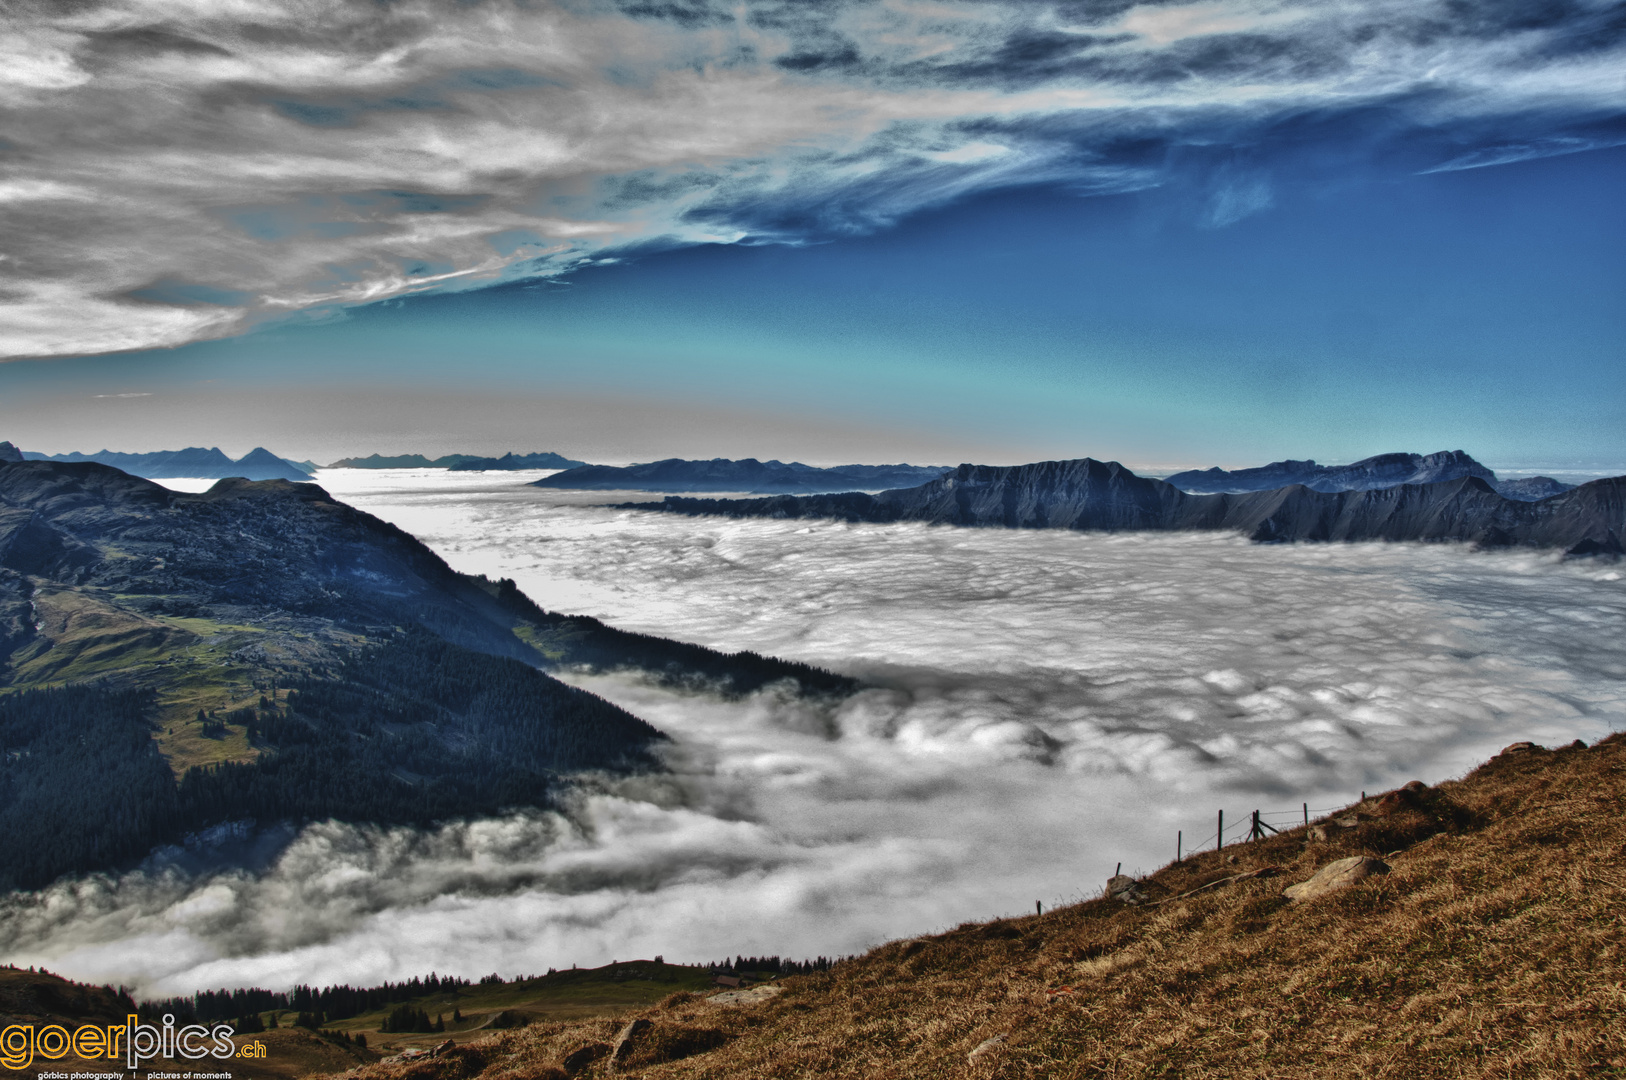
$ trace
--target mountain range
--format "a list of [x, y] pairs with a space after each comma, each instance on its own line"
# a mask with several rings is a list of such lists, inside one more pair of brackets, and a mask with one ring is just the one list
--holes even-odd
[[534, 469], [558, 469], [567, 470], [580, 467], [586, 467], [587, 463], [573, 459], [551, 452], [539, 452], [527, 454], [515, 454], [510, 452], [499, 458], [486, 457], [466, 460], [450, 466], [451, 471], [512, 471]]
[[509, 581], [461, 575], [408, 533], [335, 500], [315, 483], [226, 479], [202, 494], [181, 494], [97, 462], [18, 461], [0, 459], [0, 888], [41, 886], [60, 874], [125, 865], [159, 845], [225, 822], [337, 820], [413, 824], [549, 803], [561, 772], [655, 769], [662, 733], [622, 709], [551, 677], [544, 669], [634, 669], [654, 680], [730, 696], [786, 681], [808, 694], [844, 695], [856, 684], [826, 671], [747, 652], [725, 654], [541, 609]]
[[948, 466], [854, 465], [820, 468], [794, 462], [725, 459], [693, 460], [673, 458], [622, 467], [595, 465], [577, 467], [533, 482], [533, 486], [564, 489], [776, 493], [816, 493], [855, 490], [874, 490], [915, 485], [932, 480], [949, 471]]
[[180, 450], [143, 453], [123, 453], [104, 450], [89, 454], [79, 452], [51, 455], [27, 451], [21, 452], [22, 459], [59, 462], [95, 462], [114, 467], [132, 475], [153, 479], [180, 478], [214, 478], [241, 477], [252, 480], [278, 479], [299, 482], [308, 481], [315, 467], [306, 463], [295, 463], [280, 457], [261, 447], [236, 460], [231, 459], [218, 448], [193, 447]]
[[1574, 486], [1543, 475], [1502, 481], [1494, 473], [1461, 450], [1428, 454], [1392, 453], [1370, 457], [1347, 465], [1321, 465], [1312, 460], [1284, 460], [1259, 467], [1235, 470], [1214, 468], [1177, 473], [1165, 478], [1167, 482], [1189, 493], [1236, 493], [1271, 490], [1297, 484], [1322, 492], [1376, 490], [1406, 484], [1432, 484], [1471, 476], [1481, 479], [1507, 498], [1533, 502], [1569, 490]]
[[464, 471], [507, 471], [527, 469], [569, 469], [587, 464], [552, 452], [517, 454], [510, 452], [499, 458], [465, 454], [450, 454], [432, 460], [420, 454], [385, 456], [375, 453], [365, 458], [344, 458], [329, 464], [328, 468], [393, 469], [398, 468], [441, 468]]
[[1457, 540], [1488, 546], [1522, 545], [1564, 548], [1574, 554], [1620, 554], [1626, 530], [1626, 477], [1595, 481], [1536, 502], [1508, 499], [1479, 476], [1367, 490], [1320, 492], [1299, 483], [1267, 491], [1232, 494], [1189, 494], [1170, 482], [1138, 476], [1120, 464], [1085, 458], [1008, 467], [965, 465], [940, 478], [915, 487], [868, 494], [860, 492], [729, 500], [669, 496], [660, 503], [626, 503], [622, 507], [694, 515], [785, 518], [827, 518], [871, 522], [917, 521], [951, 525], [1115, 531], [1231, 530], [1257, 541]]

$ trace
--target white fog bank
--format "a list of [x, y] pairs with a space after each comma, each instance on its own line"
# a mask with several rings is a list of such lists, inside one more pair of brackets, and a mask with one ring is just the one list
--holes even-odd
[[1230, 535], [1107, 535], [685, 518], [609, 509], [584, 496], [527, 488], [508, 476], [343, 470], [318, 477], [336, 495], [412, 531], [463, 571], [512, 577], [542, 605], [728, 650], [751, 649], [820, 664], [862, 679], [871, 687], [839, 705], [816, 707], [769, 692], [736, 704], [660, 690], [623, 675], [572, 677], [671, 733], [670, 777], [583, 782], [567, 816], [536, 813], [448, 826], [430, 835], [325, 824], [305, 830], [265, 874], [221, 873], [204, 880], [144, 873], [61, 886], [0, 909], [0, 952], [11, 961], [169, 994], [204, 986], [372, 983], [429, 971], [515, 974], [645, 955], [695, 961], [741, 954], [824, 955], [1094, 893], [1116, 865], [1148, 871], [1172, 858], [1177, 829], [1189, 848], [1212, 840], [1214, 811], [1324, 809], [1414, 778], [1432, 782], [1460, 774], [1513, 740], [1590, 741], [1626, 726], [1626, 590], [1619, 567], [1528, 552], [1475, 553], [1448, 545], [1253, 545]]

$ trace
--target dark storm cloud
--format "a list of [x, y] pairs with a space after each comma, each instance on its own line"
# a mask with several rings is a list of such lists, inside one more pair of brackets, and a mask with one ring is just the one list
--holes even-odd
[[657, 243], [801, 241], [885, 227], [906, 214], [981, 191], [1040, 182], [1096, 194], [1161, 185], [1201, 190], [1192, 219], [1216, 228], [1264, 210], [1305, 158], [1339, 155], [1357, 167], [1467, 168], [1612, 144], [1621, 117], [1626, 18], [1621, 3], [1334, 0], [1070, 4], [884, 0], [821, 3], [592, 0], [571, 4], [429, 0], [308, 4], [287, 0], [92, 0], [67, 6], [39, 0], [7, 6], [0, 38], [0, 103], [10, 120], [0, 164], [1, 355], [46, 355], [142, 348], [225, 335], [279, 314], [562, 273], [607, 253]]

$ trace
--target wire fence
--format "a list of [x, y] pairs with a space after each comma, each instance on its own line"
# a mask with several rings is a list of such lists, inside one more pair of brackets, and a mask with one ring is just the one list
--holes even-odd
[[[1183, 831], [1177, 832], [1177, 860], [1187, 854], [1193, 854], [1205, 850], [1221, 848], [1226, 845], [1260, 837], [1267, 832], [1275, 833], [1299, 824], [1308, 825], [1312, 820], [1351, 809], [1349, 804], [1331, 807], [1311, 808], [1302, 803], [1300, 808], [1288, 810], [1255, 810], [1242, 815], [1233, 824], [1225, 824], [1199, 843], [1188, 845], [1183, 841]], [[1223, 822], [1226, 816], [1225, 811], [1218, 811], [1219, 821]], [[1366, 793], [1361, 792], [1361, 801], [1365, 801]]]

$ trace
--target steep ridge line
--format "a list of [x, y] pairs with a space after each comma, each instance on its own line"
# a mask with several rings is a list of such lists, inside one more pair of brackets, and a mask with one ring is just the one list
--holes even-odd
[[1170, 483], [1190, 493], [1232, 493], [1269, 490], [1300, 483], [1321, 492], [1376, 489], [1405, 484], [1429, 484], [1471, 476], [1483, 479], [1504, 497], [1533, 502], [1575, 487], [1543, 475], [1504, 480], [1460, 449], [1429, 454], [1401, 453], [1381, 454], [1345, 465], [1323, 465], [1311, 460], [1282, 460], [1258, 467], [1233, 470], [1214, 468], [1176, 473], [1164, 478]]
[[673, 458], [627, 466], [586, 465], [531, 482], [535, 487], [583, 490], [638, 490], [662, 492], [748, 492], [760, 494], [807, 494], [859, 489], [872, 491], [923, 483], [951, 471], [945, 466], [877, 465], [846, 465], [821, 469], [798, 462], [760, 461], [755, 458], [695, 460]]
[[860, 492], [731, 500], [669, 496], [659, 503], [625, 503], [622, 508], [694, 515], [782, 518], [831, 518], [853, 522], [916, 522], [982, 527], [1070, 529], [1082, 531], [1234, 531], [1260, 542], [1311, 541], [1462, 541], [1486, 547], [1526, 546], [1562, 548], [1575, 555], [1620, 555], [1626, 531], [1626, 477], [1597, 480], [1535, 503], [1508, 499], [1477, 477], [1364, 491], [1320, 492], [1301, 485], [1241, 494], [1190, 494], [1164, 481], [1138, 476], [1118, 463], [1084, 458], [1007, 467], [964, 465], [936, 481], [872, 495]]
[[434, 552], [403, 530], [336, 500], [317, 484], [224, 479], [200, 495], [181, 494], [100, 463], [0, 462], [0, 658], [37, 639], [33, 603], [44, 589], [70, 589], [97, 603], [146, 620], [225, 613], [230, 621], [355, 644], [366, 636], [416, 624], [462, 647], [513, 658], [544, 668], [643, 669], [660, 680], [747, 694], [770, 682], [790, 679], [806, 692], [846, 694], [856, 683], [811, 666], [746, 652], [724, 654], [697, 645], [614, 629], [595, 619], [543, 610], [508, 581], [492, 581], [455, 572]]

